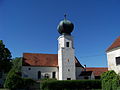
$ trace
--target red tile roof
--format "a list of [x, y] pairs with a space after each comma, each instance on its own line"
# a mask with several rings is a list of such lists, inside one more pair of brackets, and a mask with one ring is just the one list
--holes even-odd
[[[23, 53], [23, 66], [45, 66], [54, 67], [58, 67], [58, 54], [43, 54], [29, 53]], [[76, 57], [75, 58], [76, 67], [82, 67], [82, 66]]]
[[109, 51], [115, 48], [120, 47], [120, 35], [112, 44], [106, 51]]
[[108, 69], [107, 67], [88, 67], [84, 69], [86, 69], [86, 71], [93, 71], [93, 72], [95, 76], [99, 76], [103, 73], [109, 70]]

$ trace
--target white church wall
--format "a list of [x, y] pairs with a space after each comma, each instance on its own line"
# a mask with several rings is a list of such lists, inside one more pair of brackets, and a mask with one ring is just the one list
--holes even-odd
[[[58, 45], [59, 48], [58, 53], [58, 57], [59, 71], [59, 80], [67, 80], [67, 78], [71, 78], [69, 79], [74, 80], [76, 79], [75, 70], [76, 69], [75, 66], [75, 60], [74, 62], [75, 58], [74, 55], [73, 40], [72, 36], [66, 35], [61, 35], [58, 39], [59, 47]], [[66, 43], [69, 42], [69, 47], [66, 46]]]
[[48, 74], [50, 79], [51, 77], [52, 79], [52, 72], [56, 72], [56, 74], [55, 78], [58, 79], [58, 68], [56, 67], [38, 67], [26, 66], [22, 66], [22, 77], [29, 78], [31, 78], [35, 80], [38, 80], [38, 73], [40, 70], [41, 74], [41, 79], [45, 78], [45, 74]]
[[116, 63], [116, 57], [120, 57], [120, 48], [116, 48], [118, 49], [114, 49], [108, 52], [107, 53], [108, 66], [108, 70], [114, 70], [117, 74], [120, 73], [120, 63], [118, 66]]
[[[71, 49], [65, 49], [67, 50], [63, 50], [64, 54], [63, 60], [64, 60], [62, 63], [63, 67], [62, 65], [63, 68], [62, 69], [63, 73], [62, 71], [63, 77], [66, 81], [67, 78], [71, 78], [73, 80], [77, 79], [75, 77], [75, 60], [74, 62], [75, 58], [71, 56], [75, 55], [74, 54], [73, 52], [75, 52], [71, 50], [73, 49], [69, 50]], [[69, 62], [68, 60], [69, 58]]]

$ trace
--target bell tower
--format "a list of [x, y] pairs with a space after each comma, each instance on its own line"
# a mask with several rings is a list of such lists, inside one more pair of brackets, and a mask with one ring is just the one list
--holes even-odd
[[74, 49], [73, 42], [73, 38], [71, 34], [71, 31], [72, 33], [74, 27], [73, 23], [66, 19], [66, 15], [65, 14], [65, 19], [60, 22], [58, 26], [58, 31], [60, 34], [59, 38], [58, 39], [58, 57], [59, 73], [59, 80], [74, 80], [76, 79], [75, 68], [75, 64]]

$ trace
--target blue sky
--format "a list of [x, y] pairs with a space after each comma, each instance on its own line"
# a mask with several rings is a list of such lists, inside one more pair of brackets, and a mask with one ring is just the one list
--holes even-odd
[[36, 53], [48, 53], [52, 54], [57, 53], [57, 39], [59, 35], [57, 31], [57, 27], [58, 23], [65, 17], [63, 17], [64, 13], [67, 13], [67, 18], [74, 23], [75, 28], [72, 34], [74, 38], [75, 54], [83, 66], [85, 64], [89, 67], [107, 67], [107, 60], [105, 51], [111, 44], [120, 34], [120, 0], [0, 0], [0, 39], [3, 40], [6, 46], [11, 52], [13, 57], [21, 57], [23, 52]]

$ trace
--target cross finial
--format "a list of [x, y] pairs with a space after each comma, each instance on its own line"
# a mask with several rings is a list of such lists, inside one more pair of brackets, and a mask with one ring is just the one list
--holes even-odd
[[66, 21], [66, 16], [68, 15], [64, 14], [64, 18]]

